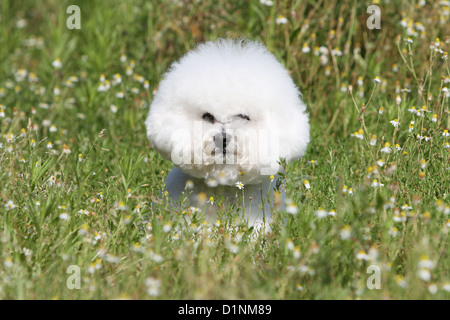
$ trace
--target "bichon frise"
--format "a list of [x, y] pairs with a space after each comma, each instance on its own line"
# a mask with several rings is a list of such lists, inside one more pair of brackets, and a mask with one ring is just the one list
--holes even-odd
[[207, 201], [210, 197], [227, 199], [228, 203], [241, 203], [245, 217], [253, 224], [271, 220], [271, 201], [266, 201], [275, 186], [274, 176], [281, 170], [279, 159], [295, 160], [303, 155], [309, 142], [309, 126], [306, 108], [299, 91], [285, 68], [261, 43], [251, 41], [222, 39], [215, 42], [207, 42], [198, 46], [172, 65], [164, 76], [154, 97], [146, 123], [147, 134], [152, 146], [175, 165], [165, 181], [171, 199], [177, 200], [187, 188], [191, 188], [190, 205], [214, 214], [214, 205]]

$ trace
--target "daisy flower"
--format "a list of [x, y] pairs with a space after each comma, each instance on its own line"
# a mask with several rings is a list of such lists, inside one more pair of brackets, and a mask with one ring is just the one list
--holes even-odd
[[371, 184], [371, 186], [375, 188], [384, 186], [384, 184], [383, 184], [376, 179], [374, 179]]
[[84, 209], [81, 209], [77, 212], [80, 214], [85, 215], [89, 215], [89, 211], [88, 211]]
[[335, 56], [342, 56], [343, 52], [342, 54], [342, 51], [337, 48], [335, 48], [331, 50], [331, 54]]
[[391, 153], [390, 143], [388, 142], [386, 142], [384, 146], [380, 151], [387, 154]]
[[435, 47], [438, 48], [440, 47], [440, 39], [438, 38], [436, 38], [434, 44]]
[[80, 79], [76, 76], [70, 76], [68, 79], [68, 81], [73, 82], [78, 82], [79, 80]]
[[160, 291], [161, 281], [152, 277], [150, 277], [146, 279], [147, 293], [151, 296], [155, 297], [160, 295]]
[[52, 66], [56, 69], [61, 69], [62, 67], [62, 63], [60, 58], [56, 58], [52, 63]]
[[44, 119], [42, 122], [42, 126], [47, 127], [49, 127], [51, 125], [51, 121], [48, 119]]
[[201, 209], [197, 207], [190, 207], [190, 211], [193, 213], [197, 213], [201, 212]]
[[120, 84], [122, 82], [122, 78], [120, 74], [118, 73], [117, 73], [113, 75], [112, 80], [112, 84], [115, 85]]
[[239, 181], [235, 183], [235, 186], [239, 189], [241, 190], [244, 189], [244, 184], [241, 182]]
[[314, 213], [318, 218], [323, 218], [327, 216], [328, 215], [328, 211], [325, 210], [321, 208], [317, 209]]
[[407, 287], [407, 283], [404, 278], [404, 277], [400, 275], [396, 275], [395, 280], [396, 284], [402, 288], [406, 288]]
[[450, 132], [449, 134], [448, 130], [443, 130], [442, 135], [444, 137], [449, 137], [450, 136]]
[[117, 205], [117, 209], [121, 211], [123, 211], [127, 210], [128, 207], [126, 205], [124, 201], [119, 201]]
[[425, 180], [426, 176], [425, 172], [424, 171], [420, 171], [422, 172], [419, 172], [419, 177], [421, 180]]
[[399, 212], [394, 213], [393, 220], [396, 222], [402, 222], [406, 221], [407, 217], [405, 212], [401, 211], [403, 212], [397, 213]]
[[319, 57], [319, 61], [321, 65], [326, 65], [328, 61], [328, 57], [326, 55], [322, 55]]
[[418, 267], [421, 268], [425, 268], [430, 270], [434, 268], [434, 262], [430, 260], [428, 256], [425, 254], [426, 255], [422, 255], [419, 262], [418, 263]]
[[21, 29], [25, 28], [28, 24], [27, 20], [25, 19], [20, 19], [16, 21], [16, 28]]
[[394, 227], [391, 227], [388, 232], [388, 234], [392, 236], [393, 237], [395, 237], [401, 233], [399, 232], [398, 228]]
[[105, 92], [109, 90], [110, 88], [110, 83], [107, 79], [105, 82], [100, 82], [100, 83], [97, 89], [98, 92]]
[[126, 75], [131, 76], [133, 73], [133, 69], [129, 66], [126, 67], [126, 73], [125, 71]]
[[197, 195], [197, 201], [201, 204], [205, 204], [203, 203], [207, 202], [207, 196], [205, 192], [199, 192]]
[[447, 282], [442, 283], [442, 289], [447, 292], [450, 292], [450, 282], [446, 281]]
[[375, 146], [377, 142], [377, 137], [376, 135], [372, 135], [370, 140], [369, 143], [371, 146]]
[[22, 253], [26, 256], [30, 256], [32, 253], [33, 252], [29, 249], [25, 247], [22, 249]]
[[303, 186], [304, 185], [306, 189], [310, 189], [311, 188], [310, 184], [308, 180], [304, 180], [303, 182]]
[[346, 225], [341, 229], [340, 234], [340, 236], [342, 240], [346, 240], [350, 238], [352, 234], [352, 230], [351, 227], [352, 226]]
[[68, 221], [70, 217], [68, 213], [62, 213], [59, 215], [59, 219], [66, 221]]
[[396, 128], [399, 127], [400, 123], [398, 120], [399, 119], [395, 119], [389, 122]]
[[166, 233], [170, 232], [172, 230], [172, 226], [170, 222], [168, 222], [164, 224], [163, 227], [163, 231]]
[[8, 200], [6, 204], [5, 203], [5, 208], [8, 210], [12, 210], [16, 208], [17, 207], [12, 200]]
[[4, 266], [7, 268], [9, 268], [13, 266], [13, 261], [11, 257], [6, 257], [4, 262]]
[[288, 21], [289, 20], [285, 17], [281, 15], [277, 17], [276, 22], [277, 25], [284, 24], [286, 24]]
[[427, 163], [425, 159], [422, 159], [420, 163], [420, 167], [423, 169], [425, 169], [427, 165]]
[[134, 87], [131, 89], [131, 90], [133, 94], [138, 94], [140, 92], [138, 88]]
[[295, 259], [299, 259], [301, 255], [300, 249], [299, 246], [295, 246], [293, 252], [293, 256]]
[[50, 108], [49, 107], [49, 104], [47, 103], [41, 102], [38, 104], [39, 108], [46, 109]]
[[116, 113], [118, 111], [118, 107], [116, 105], [112, 104], [110, 107], [110, 109], [112, 113]]
[[294, 247], [295, 247], [294, 244], [291, 239], [287, 239], [286, 242], [286, 247], [289, 251], [293, 251]]
[[304, 43], [302, 47], [302, 52], [305, 53], [309, 53], [311, 50], [307, 43]]
[[383, 167], [385, 164], [385, 163], [382, 159], [378, 159], [380, 160], [376, 160], [378, 161], [376, 162], [379, 167]]
[[287, 198], [286, 201], [286, 212], [292, 215], [296, 215], [298, 213], [298, 209], [297, 206], [291, 199]]
[[364, 134], [364, 132], [362, 128], [361, 128], [356, 132], [355, 132], [352, 134], [350, 135], [361, 140], [365, 139], [364, 138], [363, 132]]
[[434, 284], [430, 284], [428, 287], [428, 291], [431, 293], [429, 294], [433, 294], [433, 295], [437, 293], [438, 289], [438, 286], [437, 285], [433, 283]]
[[27, 70], [22, 68], [23, 69], [19, 69], [15, 74], [15, 78], [17, 82], [21, 82], [21, 81], [25, 80], [28, 74], [28, 72]]
[[359, 260], [363, 260], [367, 261], [369, 260], [369, 256], [364, 250], [360, 250], [356, 255], [356, 258]]
[[[362, 76], [359, 76], [357, 80], [358, 87], [359, 86], [363, 86], [364, 83], [363, 78]], [[375, 78], [374, 81], [375, 83]]]
[[410, 205], [406, 204], [405, 204], [401, 206], [401, 209], [404, 210], [412, 210], [412, 207]]
[[273, 1], [269, 0], [260, 0], [260, 3], [266, 6], [273, 6]]
[[429, 269], [421, 268], [423, 269], [419, 269], [417, 275], [418, 273], [418, 277], [424, 281], [427, 282], [431, 280], [431, 273]]

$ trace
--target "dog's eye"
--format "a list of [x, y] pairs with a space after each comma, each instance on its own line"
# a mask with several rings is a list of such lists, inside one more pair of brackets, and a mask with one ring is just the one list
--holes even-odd
[[250, 121], [250, 120], [249, 116], [248, 116], [244, 114], [238, 114], [237, 117], [238, 117], [245, 120]]
[[209, 113], [204, 113], [206, 114], [203, 114], [202, 118], [203, 120], [213, 124], [215, 121], [215, 119], [213, 115]]

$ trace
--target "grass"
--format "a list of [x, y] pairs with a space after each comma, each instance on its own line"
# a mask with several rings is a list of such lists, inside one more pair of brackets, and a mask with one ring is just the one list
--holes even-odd
[[[107, 1], [20, 1], [2, 0], [0, 10], [0, 299], [386, 299], [448, 299], [450, 289], [448, 239], [450, 200], [449, 127], [449, 65], [445, 52], [449, 47], [449, 7], [430, 1], [372, 1], [381, 7], [381, 30], [366, 28], [368, 2], [324, 0], [320, 1], [276, 1], [272, 7], [256, 1]], [[163, 182], [172, 165], [149, 147], [144, 122], [152, 97], [165, 70], [196, 43], [221, 37], [245, 37], [264, 42], [287, 68], [303, 93], [311, 118], [311, 142], [303, 159], [287, 165], [285, 180], [286, 193], [298, 210], [296, 215], [278, 211], [271, 234], [254, 237], [247, 225], [226, 217], [233, 214], [216, 199], [216, 205], [222, 207], [223, 219], [216, 226], [204, 223], [200, 214], [187, 209], [178, 213], [170, 209]], [[74, 4], [81, 8], [81, 30], [66, 28], [67, 6]], [[369, 265], [379, 269], [380, 289], [369, 289], [373, 272]], [[78, 266], [81, 276], [78, 284], [70, 266]], [[287, 18], [287, 24], [276, 24], [280, 15]], [[108, 85], [108, 90], [98, 91], [99, 84]], [[401, 123], [396, 128], [391, 123], [395, 118]]]

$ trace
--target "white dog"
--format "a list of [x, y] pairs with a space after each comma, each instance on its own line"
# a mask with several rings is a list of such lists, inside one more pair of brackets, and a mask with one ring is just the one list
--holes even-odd
[[273, 178], [280, 169], [279, 161], [282, 157], [288, 161], [298, 159], [303, 155], [309, 142], [309, 125], [305, 106], [295, 85], [288, 72], [262, 44], [251, 41], [223, 40], [204, 43], [188, 53], [179, 61], [174, 63], [163, 78], [153, 100], [146, 123], [148, 137], [153, 147], [176, 165], [166, 178], [166, 186], [171, 198], [176, 201], [185, 190], [186, 186], [192, 190], [190, 201], [192, 206], [214, 213], [214, 204], [206, 203], [210, 197], [227, 199], [228, 203], [240, 203], [250, 223], [257, 223], [270, 220], [271, 208], [269, 199], [275, 185]]

